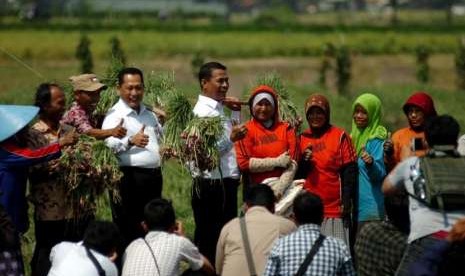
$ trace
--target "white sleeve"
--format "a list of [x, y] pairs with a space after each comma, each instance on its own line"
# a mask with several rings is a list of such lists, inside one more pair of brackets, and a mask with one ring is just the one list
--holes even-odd
[[[129, 148], [129, 136], [126, 136], [121, 139], [111, 136], [105, 139], [105, 141], [106, 145], [110, 148], [116, 153], [120, 152], [125, 151]], [[102, 125], [102, 130], [106, 129], [110, 129], [115, 127], [120, 123], [121, 119], [116, 116], [115, 112], [110, 112], [105, 118]]]
[[189, 240], [187, 238], [181, 237], [183, 239], [181, 243], [182, 245], [180, 255], [181, 253], [181, 258], [185, 261], [189, 263], [190, 267], [193, 270], [199, 270], [204, 265], [202, 257], [197, 247]]
[[55, 264], [59, 263], [67, 254], [72, 248], [74, 245], [73, 243], [67, 242], [61, 242], [53, 247], [50, 254], [49, 258], [53, 266], [53, 264]]
[[234, 122], [239, 123], [241, 122], [240, 113], [241, 115], [240, 111], [232, 111], [231, 114], [231, 120], [236, 121]]
[[415, 165], [415, 164], [418, 159], [417, 157], [411, 157], [407, 159], [406, 159], [397, 165], [391, 172], [388, 176], [388, 181], [394, 186], [399, 189], [405, 187], [405, 182], [408, 178], [408, 177], [411, 173], [412, 169], [411, 167]]
[[459, 138], [458, 143], [458, 149], [457, 149], [460, 154], [464, 156], [465, 156], [465, 135], [463, 135]]

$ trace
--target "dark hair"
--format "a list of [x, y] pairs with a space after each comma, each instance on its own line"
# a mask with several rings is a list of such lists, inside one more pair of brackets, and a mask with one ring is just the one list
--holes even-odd
[[203, 79], [208, 80], [211, 78], [213, 70], [218, 69], [223, 70], [227, 70], [227, 67], [222, 64], [218, 62], [210, 62], [203, 64], [200, 68], [198, 74], [198, 80], [200, 84]]
[[54, 83], [42, 83], [37, 87], [35, 95], [35, 100], [34, 105], [40, 108], [39, 113], [43, 112], [45, 107], [50, 104], [51, 98], [51, 88], [53, 87], [57, 87], [59, 88], [60, 86]]
[[157, 198], [147, 203], [144, 209], [144, 216], [145, 222], [149, 230], [153, 230], [168, 231], [175, 223], [175, 218], [176, 220], [174, 209], [170, 201], [162, 198]]
[[254, 185], [247, 189], [245, 193], [244, 200], [249, 206], [261, 206], [265, 207], [269, 210], [272, 211], [274, 210], [274, 206], [276, 199], [273, 191], [268, 185], [264, 184], [257, 184], [259, 185]]
[[314, 224], [321, 225], [323, 218], [323, 204], [321, 198], [317, 195], [313, 193], [309, 192], [303, 192], [296, 197], [293, 202], [293, 210], [296, 220], [298, 224], [307, 224], [311, 223]]
[[83, 244], [87, 247], [92, 249], [104, 255], [109, 255], [115, 250], [119, 247], [121, 240], [121, 236], [119, 230], [115, 224], [111, 222], [107, 221], [92, 221], [87, 228], [84, 234]]
[[139, 75], [141, 79], [142, 84], [144, 84], [144, 79], [142, 71], [140, 69], [133, 67], [126, 67], [119, 71], [117, 76], [118, 80], [118, 85], [121, 86], [124, 82], [124, 76], [127, 75]]
[[448, 115], [441, 115], [439, 116], [434, 116], [426, 120], [425, 125], [425, 137], [427, 142], [430, 147], [437, 145], [456, 145], [457, 141], [460, 131], [460, 127], [458, 123], [452, 116]]

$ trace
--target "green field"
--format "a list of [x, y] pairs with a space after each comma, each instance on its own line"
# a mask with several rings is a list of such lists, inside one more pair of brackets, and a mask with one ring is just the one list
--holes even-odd
[[[295, 56], [299, 57], [320, 55], [326, 42], [338, 45], [347, 44], [356, 54], [389, 54], [414, 53], [417, 46], [426, 46], [434, 53], [453, 53], [456, 49], [458, 40], [465, 32], [402, 32], [394, 30], [360, 30], [348, 31], [335, 29], [322, 32], [295, 32], [291, 29], [284, 31], [234, 31], [218, 32], [196, 31], [181, 31], [171, 32], [146, 30], [112, 31], [84, 31], [89, 37], [92, 43], [91, 48], [95, 58], [102, 59], [108, 57], [108, 42], [112, 36], [116, 36], [120, 38], [124, 50], [136, 59], [146, 59], [155, 57], [190, 56], [197, 52], [207, 56], [213, 56], [222, 58], [241, 57], [254, 57]], [[66, 31], [33, 30], [0, 30], [0, 46], [6, 51], [22, 58], [33, 60], [56, 59], [73, 59], [75, 51], [81, 32], [76, 30]]]

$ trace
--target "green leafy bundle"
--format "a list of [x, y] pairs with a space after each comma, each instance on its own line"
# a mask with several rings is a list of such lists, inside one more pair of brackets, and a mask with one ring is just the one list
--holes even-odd
[[175, 77], [174, 72], [158, 72], [156, 73], [152, 71], [147, 78], [144, 97], [144, 102], [150, 106], [154, 107], [163, 108], [168, 100], [167, 97], [176, 92], [175, 83]]
[[117, 102], [119, 97], [117, 89], [118, 81], [117, 76], [120, 70], [124, 69], [124, 65], [120, 59], [114, 57], [111, 60], [110, 66], [107, 68], [104, 80], [103, 81], [107, 86], [108, 88], [100, 93], [100, 99], [94, 111], [94, 115], [98, 117], [104, 117], [109, 109]]
[[298, 127], [300, 126], [300, 122], [298, 112], [296, 107], [289, 97], [289, 92], [287, 88], [282, 81], [280, 76], [275, 73], [268, 73], [257, 77], [256, 82], [257, 85], [266, 85], [272, 87], [276, 92], [278, 96], [278, 102], [280, 119], [287, 122], [298, 131]]
[[94, 208], [98, 198], [103, 195], [107, 189], [115, 201], [119, 200], [119, 195], [118, 184], [122, 176], [117, 158], [111, 150], [103, 142], [89, 136], [82, 135], [76, 144], [62, 150], [62, 155], [58, 161], [57, 170], [61, 172], [59, 180], [66, 187], [68, 200], [73, 209], [73, 213], [77, 215], [81, 212]]
[[219, 166], [219, 153], [217, 144], [224, 132], [223, 121], [222, 117], [198, 117], [196, 116], [188, 122], [182, 136], [185, 139], [181, 159], [193, 162], [194, 166], [201, 171], [210, 170]]
[[176, 157], [180, 158], [181, 163], [189, 160], [183, 160], [182, 150], [183, 152], [183, 141], [181, 136], [187, 125], [193, 118], [192, 107], [189, 101], [185, 95], [179, 92], [174, 92], [168, 97], [164, 107], [167, 115], [167, 119], [164, 125], [163, 150], [162, 153], [164, 159], [168, 159], [171, 157]]

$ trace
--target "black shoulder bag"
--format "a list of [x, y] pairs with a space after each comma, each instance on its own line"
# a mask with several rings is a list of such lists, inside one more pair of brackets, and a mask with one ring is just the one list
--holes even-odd
[[308, 267], [321, 246], [325, 238], [325, 236], [320, 233], [320, 234], [314, 245], [312, 247], [302, 264], [300, 266], [295, 276], [300, 276], [304, 275]]
[[87, 255], [97, 270], [99, 276], [106, 276], [105, 270], [102, 267], [96, 258], [92, 253], [88, 247], [84, 245]]
[[257, 275], [254, 263], [249, 241], [248, 236], [246, 225], [245, 216], [243, 216], [239, 218], [241, 230], [242, 239], [243, 239], [244, 248], [245, 252], [250, 275], [253, 276], [257, 276]]
[[148, 242], [147, 242], [145, 238], [143, 238], [143, 240], [148, 248], [151, 254], [155, 264], [157, 271], [158, 275], [161, 275], [158, 263], [154, 253], [151, 247]]

